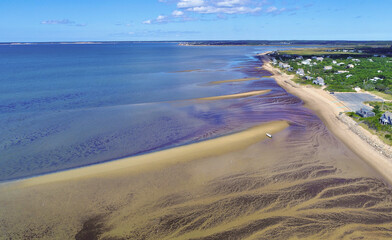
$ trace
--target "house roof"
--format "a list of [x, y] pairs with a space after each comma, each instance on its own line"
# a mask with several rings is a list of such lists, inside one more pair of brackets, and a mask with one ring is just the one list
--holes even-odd
[[385, 117], [388, 117], [392, 119], [392, 113], [390, 112], [386, 112], [382, 115], [385, 115]]

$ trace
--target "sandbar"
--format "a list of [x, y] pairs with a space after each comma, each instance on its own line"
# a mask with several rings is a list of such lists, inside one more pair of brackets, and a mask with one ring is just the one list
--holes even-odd
[[262, 95], [267, 93], [271, 91], [272, 90], [269, 89], [265, 90], [261, 90], [245, 92], [241, 93], [226, 95], [216, 96], [193, 99], [196, 100], [208, 100], [206, 101], [213, 100], [217, 100], [232, 99], [248, 97], [253, 96]]
[[225, 83], [236, 82], [249, 81], [261, 79], [258, 77], [251, 77], [249, 78], [245, 78], [233, 79], [229, 80], [213, 81], [209, 83], [211, 84], [220, 84]]
[[72, 180], [89, 177], [95, 177], [105, 175], [114, 175], [125, 172], [128, 173], [136, 171], [138, 172], [148, 170], [159, 168], [172, 164], [204, 158], [218, 156], [230, 152], [239, 150], [247, 147], [266, 138], [266, 133], [274, 134], [287, 128], [289, 125], [287, 121], [274, 121], [252, 127], [243, 131], [209, 140], [204, 141], [160, 151], [138, 156], [125, 158], [118, 160], [85, 167], [35, 177], [15, 182], [20, 187], [25, 187], [40, 184], [68, 180]]

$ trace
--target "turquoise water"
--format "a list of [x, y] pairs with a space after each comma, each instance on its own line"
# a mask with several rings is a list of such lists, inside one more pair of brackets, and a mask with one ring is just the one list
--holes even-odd
[[[259, 81], [213, 85], [207, 84], [211, 81], [224, 80], [255, 76], [260, 77], [266, 74], [254, 67], [261, 65], [253, 54], [277, 49], [277, 47], [186, 47], [171, 43], [130, 43], [124, 44], [0, 46], [0, 126], [0, 181], [26, 177], [102, 162], [163, 149], [227, 134], [270, 120], [293, 118], [291, 111], [281, 101], [294, 104], [299, 102], [290, 98], [272, 79], [264, 78]], [[189, 99], [250, 91], [272, 88], [271, 94], [256, 97], [219, 101], [181, 101]]]

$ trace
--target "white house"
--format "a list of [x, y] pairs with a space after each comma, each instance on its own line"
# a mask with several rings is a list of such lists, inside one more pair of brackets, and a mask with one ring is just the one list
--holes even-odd
[[368, 58], [369, 62], [374, 62], [373, 59], [369, 59]]
[[320, 77], [317, 77], [314, 81], [313, 79], [313, 84], [321, 85], [321, 86], [325, 85], [324, 79]]
[[338, 74], [347, 73], [350, 71], [344, 70], [339, 70], [335, 73]]
[[348, 63], [347, 68], [354, 68], [354, 65], [353, 64], [349, 64]]
[[392, 125], [392, 113], [390, 112], [385, 112], [380, 118], [380, 120], [379, 118], [380, 123], [385, 125], [387, 124]]
[[305, 76], [305, 80], [312, 80], [314, 78], [310, 76]]
[[382, 73], [382, 71], [380, 70], [376, 71], [379, 73]]
[[353, 76], [352, 74], [348, 74], [347, 76], [346, 74], [346, 78], [349, 78]]
[[352, 61], [356, 62], [360, 62], [360, 60], [358, 59], [352, 59]]
[[289, 64], [281, 62], [279, 62], [279, 67], [284, 68], [288, 68], [291, 66]]
[[311, 63], [311, 59], [309, 59], [301, 61], [302, 64], [306, 65], [310, 65]]
[[319, 61], [323, 61], [325, 59], [322, 57], [316, 57], [316, 60]]
[[332, 66], [325, 66], [324, 69], [325, 70], [323, 71], [332, 70]]
[[297, 58], [296, 56], [296, 60], [302, 60], [304, 58], [302, 56], [298, 56]]
[[347, 57], [347, 59], [352, 59], [354, 57]]
[[337, 62], [338, 61], [334, 60], [333, 59], [332, 64], [337, 64]]
[[374, 82], [378, 82], [376, 81], [381, 80], [381, 78], [377, 77], [373, 77], [375, 78], [370, 79], [370, 81]]
[[297, 74], [301, 76], [304, 76], [304, 70], [301, 68], [297, 70], [296, 73]]

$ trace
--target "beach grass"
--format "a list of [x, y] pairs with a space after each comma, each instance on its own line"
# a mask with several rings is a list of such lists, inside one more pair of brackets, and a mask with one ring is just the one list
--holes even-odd
[[391, 94], [387, 94], [382, 92], [376, 91], [369, 91], [369, 92], [382, 98], [389, 101], [392, 101], [392, 96]]

